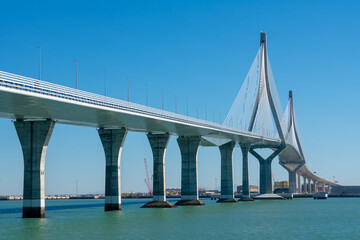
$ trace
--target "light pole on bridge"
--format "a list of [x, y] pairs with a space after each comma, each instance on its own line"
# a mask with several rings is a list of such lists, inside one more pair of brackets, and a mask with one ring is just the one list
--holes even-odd
[[175, 94], [175, 113], [178, 113], [177, 108], [177, 96]]
[[162, 110], [164, 110], [164, 92], [165, 91], [161, 90], [162, 96]]
[[39, 81], [41, 78], [41, 47], [39, 46], [37, 47], [39, 51]]
[[128, 103], [130, 100], [130, 88], [129, 83], [130, 85], [129, 80], [129, 78], [127, 78], [128, 86]]
[[78, 89], [78, 60], [76, 60], [78, 59], [74, 60], [76, 65], [76, 89]]
[[106, 70], [104, 70], [105, 76], [105, 97], [106, 95], [106, 86], [107, 88], [106, 83]]
[[196, 116], [198, 120], [198, 104], [197, 102], [196, 111], [197, 111]]

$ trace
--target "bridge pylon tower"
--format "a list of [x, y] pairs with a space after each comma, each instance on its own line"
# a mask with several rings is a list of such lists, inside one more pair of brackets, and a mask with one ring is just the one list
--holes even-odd
[[260, 65], [259, 86], [255, 104], [249, 126], [248, 131], [253, 132], [254, 130], [256, 120], [259, 115], [260, 105], [263, 101], [268, 102], [268, 107], [269, 107], [273, 122], [275, 126], [278, 138], [280, 138], [280, 144], [276, 146], [272, 146], [273, 153], [266, 158], [263, 157], [255, 150], [261, 148], [268, 148], [268, 145], [258, 144], [252, 144], [249, 151], [259, 162], [260, 166], [260, 194], [267, 194], [272, 193], [272, 175], [271, 164], [274, 158], [276, 157], [286, 148], [285, 139], [281, 126], [281, 120], [278, 114], [282, 114], [281, 105], [276, 106], [274, 99], [278, 99], [278, 97], [272, 75], [270, 65], [268, 60], [267, 47], [267, 38], [265, 32], [260, 32]]

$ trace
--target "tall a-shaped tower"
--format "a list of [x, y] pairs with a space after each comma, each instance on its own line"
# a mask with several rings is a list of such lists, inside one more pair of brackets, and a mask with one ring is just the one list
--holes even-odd
[[[282, 111], [270, 65], [267, 53], [267, 41], [265, 32], [260, 32], [260, 84], [264, 85], [263, 90], [260, 86], [257, 97], [257, 100], [254, 107], [252, 116], [249, 127], [249, 131], [253, 131], [257, 119], [262, 113], [263, 109], [259, 109], [260, 104], [263, 102], [270, 107], [271, 114], [273, 122], [273, 126], [275, 126], [277, 137], [280, 138], [280, 145], [272, 147], [274, 151], [268, 158], [264, 158], [254, 150], [257, 148], [267, 148], [259, 143], [250, 147], [250, 153], [259, 160], [260, 168], [260, 194], [265, 194], [272, 193], [272, 175], [271, 164], [273, 159], [286, 147], [284, 135], [281, 126], [281, 118]], [[270, 119], [266, 118], [265, 121]]]
[[[270, 65], [267, 53], [267, 41], [265, 32], [260, 32], [260, 48], [240, 90], [224, 122], [224, 125], [246, 131], [265, 137], [279, 139], [278, 144], [272, 146], [261, 144], [254, 144], [250, 146], [245, 146], [241, 143], [243, 154], [248, 151], [259, 160], [260, 166], [260, 193], [272, 193], [272, 178], [271, 163], [274, 158], [286, 147], [285, 143], [285, 139], [281, 124], [282, 114], [282, 109]], [[270, 148], [275, 151], [269, 157], [264, 158], [254, 150], [258, 148]], [[243, 179], [248, 177], [247, 169], [248, 167], [247, 163], [243, 163], [244, 172], [243, 173]], [[248, 181], [243, 181], [243, 189], [247, 190]]]
[[279, 154], [279, 163], [288, 171], [289, 175], [289, 193], [296, 193], [296, 174], [299, 169], [305, 164], [305, 157], [303, 152], [302, 145], [296, 119], [293, 103], [293, 95], [292, 91], [289, 91], [289, 100], [281, 124], [285, 134], [285, 138], [287, 146], [286, 149]]

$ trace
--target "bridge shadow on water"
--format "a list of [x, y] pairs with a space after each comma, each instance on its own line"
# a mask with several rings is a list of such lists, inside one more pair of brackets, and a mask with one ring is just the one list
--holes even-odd
[[[47, 206], [45, 207], [45, 211], [54, 211], [58, 210], [75, 209], [89, 208], [104, 207], [104, 203], [96, 203], [92, 204], [79, 204], [67, 205]], [[0, 209], [0, 214], [11, 214], [22, 213], [22, 207], [18, 208], [12, 208]], [[141, 204], [145, 204], [149, 201], [137, 201], [135, 202], [122, 202], [121, 206], [132, 205]]]

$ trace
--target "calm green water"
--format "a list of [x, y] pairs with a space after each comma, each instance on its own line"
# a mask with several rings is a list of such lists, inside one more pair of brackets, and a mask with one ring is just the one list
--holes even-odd
[[21, 201], [0, 201], [0, 239], [153, 239], [288, 239], [360, 239], [360, 199], [330, 199], [324, 200], [302, 199], [283, 201], [273, 201], [269, 200], [250, 202], [228, 203], [219, 203], [209, 200], [205, 200], [206, 206], [186, 207], [180, 207], [172, 209], [139, 209], [147, 200], [123, 200], [123, 210], [119, 212], [103, 212], [104, 200], [51, 200], [46, 202], [47, 210], [45, 219], [21, 219]]

